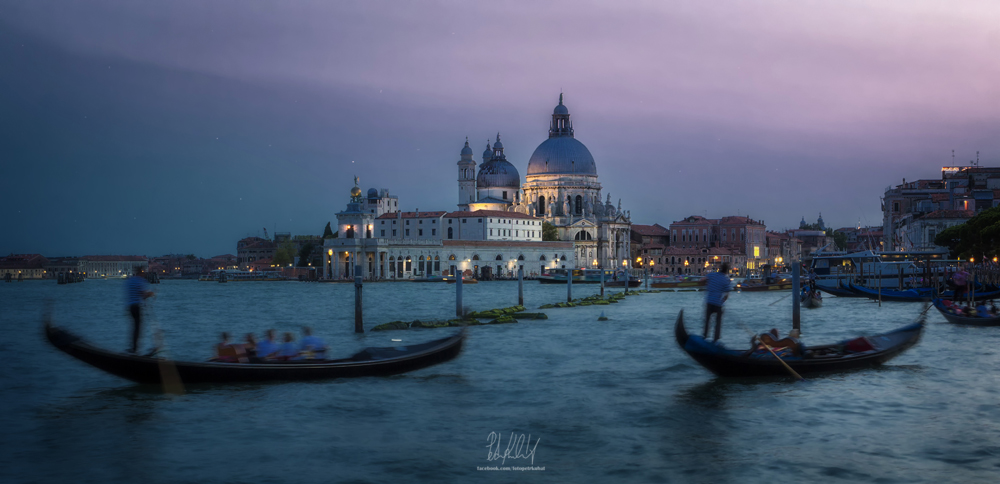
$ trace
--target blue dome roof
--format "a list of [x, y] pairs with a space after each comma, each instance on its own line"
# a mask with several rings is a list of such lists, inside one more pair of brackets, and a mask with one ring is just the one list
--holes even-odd
[[556, 174], [579, 174], [597, 176], [596, 165], [593, 157], [585, 145], [574, 138], [567, 136], [551, 137], [539, 145], [529, 159], [527, 175]]
[[553, 114], [560, 115], [567, 115], [569, 114], [568, 109], [566, 106], [560, 103], [555, 108], [553, 112]]
[[468, 143], [468, 141], [467, 140], [464, 146], [461, 151], [461, 155], [464, 156], [471, 156], [474, 154], [472, 149], [471, 148]]
[[479, 171], [477, 178], [477, 188], [505, 188], [520, 189], [520, 177], [516, 168], [509, 162], [505, 160], [492, 160], [481, 165]]
[[378, 190], [374, 188], [370, 188], [367, 192], [367, 198], [371, 199], [375, 199], [379, 198]]

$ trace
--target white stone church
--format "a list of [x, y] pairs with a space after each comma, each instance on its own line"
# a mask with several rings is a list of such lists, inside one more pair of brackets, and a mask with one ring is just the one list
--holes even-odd
[[[364, 198], [356, 185], [347, 209], [337, 214], [339, 238], [325, 240], [323, 277], [330, 279], [353, 277], [353, 266], [360, 262], [365, 278], [403, 279], [433, 275], [452, 275], [459, 271], [474, 277], [511, 277], [520, 266], [527, 275], [537, 275], [549, 268], [593, 268], [626, 269], [630, 267], [630, 213], [612, 205], [610, 196], [603, 202], [595, 161], [586, 146], [576, 139], [569, 113], [560, 95], [559, 103], [554, 109], [547, 139], [538, 146], [528, 161], [526, 182], [522, 185], [519, 171], [506, 158], [499, 134], [491, 147], [488, 143], [477, 173], [473, 151], [466, 140], [458, 166], [458, 212], [400, 212], [397, 199], [384, 190], [371, 189]], [[558, 241], [542, 241], [542, 222], [548, 222], [557, 228]]]

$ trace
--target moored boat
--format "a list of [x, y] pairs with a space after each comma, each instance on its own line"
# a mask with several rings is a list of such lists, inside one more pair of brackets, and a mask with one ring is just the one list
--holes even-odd
[[[601, 273], [604, 272], [604, 283], [605, 287], [626, 287], [637, 287], [641, 285], [642, 281], [631, 276], [626, 271], [617, 271], [605, 269], [573, 269], [572, 274], [574, 284], [601, 284]], [[541, 284], [567, 284], [567, 269], [551, 269], [537, 278]]]
[[819, 291], [813, 291], [802, 294], [801, 301], [802, 306], [807, 307], [805, 308], [813, 309], [821, 307], [823, 302], [821, 294]]
[[790, 373], [782, 361], [800, 375], [841, 371], [870, 367], [884, 363], [917, 343], [924, 328], [923, 320], [899, 328], [889, 332], [871, 336], [848, 339], [833, 344], [813, 346], [791, 345], [778, 353], [781, 361], [766, 350], [749, 349], [745, 350], [731, 350], [697, 335], [688, 334], [684, 326], [682, 309], [675, 325], [675, 338], [680, 347], [698, 363], [719, 376], [734, 377], [786, 376]]
[[[896, 290], [883, 288], [880, 290], [852, 284], [849, 284], [849, 288], [870, 299], [895, 302], [925, 302], [930, 301], [936, 297], [933, 288], [913, 288], [905, 290]], [[1000, 289], [977, 291], [971, 296], [977, 301], [987, 300], [1000, 298]], [[940, 298], [951, 299], [954, 294], [954, 291], [946, 291], [939, 294]]]
[[792, 282], [789, 280], [780, 280], [774, 283], [768, 283], [757, 280], [748, 279], [736, 285], [735, 289], [741, 292], [760, 292], [777, 291], [792, 290]]
[[703, 276], [656, 276], [651, 278], [650, 287], [660, 289], [665, 289], [672, 290], [676, 292], [685, 291], [699, 291], [704, 289], [707, 284], [707, 278]]
[[414, 282], [445, 282], [449, 280], [446, 276], [428, 276], [422, 277], [415, 278], [410, 281]]
[[182, 383], [221, 383], [310, 380], [350, 377], [393, 375], [415, 370], [453, 359], [459, 354], [465, 337], [464, 330], [450, 337], [419, 344], [393, 347], [373, 347], [367, 348], [347, 358], [331, 360], [306, 360], [282, 362], [240, 363], [176, 361], [154, 357], [112, 352], [91, 345], [69, 331], [53, 326], [46, 321], [45, 328], [46, 337], [56, 348], [80, 360], [106, 372], [138, 383], [162, 384], [161, 368], [166, 366], [174, 370]]
[[[462, 280], [462, 284], [477, 284], [479, 281], [476, 279], [463, 277]], [[456, 279], [454, 277], [450, 277], [445, 280], [449, 284], [454, 284], [456, 283]]]

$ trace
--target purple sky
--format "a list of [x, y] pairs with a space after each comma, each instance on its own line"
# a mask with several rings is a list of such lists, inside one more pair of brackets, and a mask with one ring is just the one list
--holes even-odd
[[48, 255], [193, 253], [204, 256], [235, 252], [235, 241], [262, 229], [316, 234], [344, 208], [355, 173], [364, 188], [388, 188], [407, 210], [455, 210], [457, 162], [466, 135], [479, 155], [490, 137], [501, 131], [508, 158], [525, 175], [528, 156], [547, 136], [548, 120], [562, 90], [578, 136], [593, 152], [604, 191], [632, 212], [634, 223], [666, 225], [692, 213], [712, 217], [741, 214], [764, 220], [770, 229], [792, 228], [804, 217], [812, 223], [820, 211], [828, 225], [881, 224], [879, 197], [887, 186], [909, 179], [940, 177], [941, 165], [966, 164], [980, 152], [981, 165], [1000, 165], [1000, 4], [993, 2], [702, 2], [471, 2], [256, 2], [232, 1], [106, 2], [33, 1], [0, 3], [0, 93], [0, 176], [3, 192], [1, 253], [38, 252]]

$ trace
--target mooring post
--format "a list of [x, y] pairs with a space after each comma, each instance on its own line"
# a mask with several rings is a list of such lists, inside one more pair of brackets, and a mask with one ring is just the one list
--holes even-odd
[[573, 270], [571, 269], [567, 269], [567, 302], [572, 302], [572, 288]]
[[456, 279], [456, 315], [460, 318], [464, 316], [463, 311], [463, 288], [462, 290], [464, 276], [463, 271], [459, 270], [457, 274], [455, 275]]
[[647, 290], [648, 292], [649, 286], [649, 272], [648, 265], [647, 265], [644, 270], [645, 290]]
[[800, 331], [800, 303], [801, 299], [800, 282], [800, 262], [796, 261], [793, 266], [792, 277], [792, 282], [793, 312], [792, 316], [793, 330]]
[[600, 296], [603, 298], [605, 294], [605, 271], [602, 267], [600, 274]]
[[523, 267], [518, 267], [518, 306], [524, 306], [523, 289]]
[[364, 333], [363, 325], [362, 300], [362, 290], [363, 284], [361, 272], [362, 270], [361, 265], [355, 265], [355, 275], [354, 279], [355, 285], [355, 333]]

